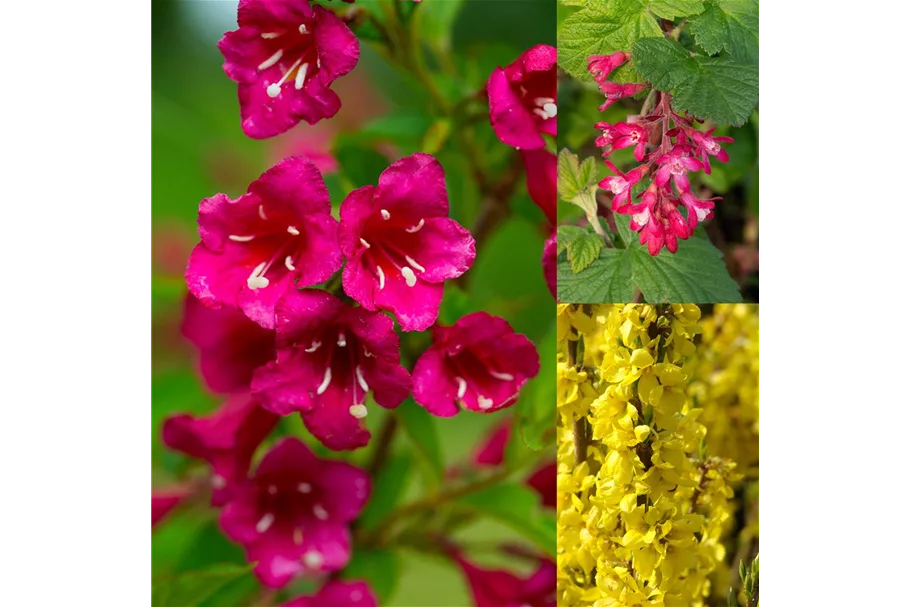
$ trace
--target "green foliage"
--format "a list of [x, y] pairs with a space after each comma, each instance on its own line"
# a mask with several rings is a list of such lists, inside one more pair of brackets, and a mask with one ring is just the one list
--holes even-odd
[[511, 463], [518, 458], [515, 449], [519, 439], [529, 448], [535, 451], [541, 450], [546, 445], [551, 443], [554, 436], [554, 405], [556, 397], [556, 373], [555, 366], [549, 363], [556, 358], [556, 324], [551, 322], [549, 330], [537, 344], [541, 367], [538, 375], [523, 388], [518, 402], [514, 406], [514, 429], [518, 428], [519, 432], [513, 432], [510, 438], [510, 443], [514, 443], [511, 448], [507, 446], [507, 460]]
[[351, 561], [341, 574], [343, 578], [349, 580], [361, 580], [366, 581], [377, 595], [381, 604], [387, 604], [389, 599], [395, 591], [401, 573], [401, 569], [398, 554], [391, 549], [367, 549], [355, 547]]
[[627, 250], [601, 248], [598, 259], [581, 272], [576, 273], [572, 270], [569, 261], [558, 260], [558, 299], [563, 302], [584, 303], [632, 302], [634, 291], [634, 286], [630, 256]]
[[645, 4], [650, 11], [659, 18], [671, 20], [680, 17], [687, 17], [701, 13], [704, 9], [703, 0], [646, 0]]
[[595, 159], [590, 157], [581, 162], [576, 154], [565, 148], [559, 151], [557, 169], [557, 188], [560, 198], [568, 202], [574, 203], [582, 195], [588, 193], [597, 182], [597, 168]]
[[759, 28], [758, 9], [758, 0], [707, 0], [707, 5], [704, 12], [692, 18], [689, 24], [689, 28], [697, 44], [711, 56], [726, 50], [734, 59], [746, 62], [756, 62], [758, 58], [758, 32]]
[[219, 589], [249, 573], [252, 567], [232, 564], [212, 565], [204, 570], [185, 573], [153, 582], [152, 593], [152, 607], [196, 607], [218, 591]]
[[483, 516], [488, 516], [509, 526], [552, 556], [556, 554], [556, 520], [553, 514], [545, 511], [539, 506], [539, 495], [525, 485], [502, 483], [460, 498], [452, 503], [472, 510]]
[[598, 257], [604, 243], [600, 236], [588, 230], [572, 226], [559, 226], [558, 231], [558, 254], [565, 251], [573, 273], [579, 273], [594, 262]]
[[428, 412], [418, 405], [410, 397], [398, 407], [396, 413], [406, 433], [420, 455], [420, 460], [427, 468], [430, 473], [430, 478], [435, 485], [440, 483], [444, 473], [444, 462], [436, 426], [432, 417]]
[[414, 462], [409, 452], [400, 452], [390, 457], [374, 479], [370, 500], [358, 519], [358, 525], [366, 529], [372, 529], [394, 510], [406, 490]]
[[333, 152], [338, 161], [342, 174], [347, 180], [348, 190], [354, 189], [367, 185], [376, 185], [380, 174], [386, 169], [389, 163], [385, 157], [373, 149], [366, 146], [356, 138], [338, 137]]

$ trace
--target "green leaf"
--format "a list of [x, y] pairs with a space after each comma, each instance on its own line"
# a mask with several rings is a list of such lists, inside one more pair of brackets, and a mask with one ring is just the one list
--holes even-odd
[[708, 303], [713, 302], [741, 302], [742, 298], [737, 284], [730, 276], [722, 259], [722, 253], [706, 239], [693, 237], [680, 242], [676, 254], [663, 249], [656, 257], [651, 256], [645, 247], [633, 242], [629, 247], [633, 278], [647, 302], [659, 303], [664, 302]]
[[608, 303], [632, 301], [633, 291], [632, 268], [627, 250], [601, 248], [598, 259], [579, 273], [573, 272], [569, 262], [561, 260], [558, 264], [558, 300], [562, 302], [583, 303]]
[[351, 188], [357, 188], [367, 185], [375, 185], [381, 172], [387, 168], [388, 162], [385, 157], [356, 139], [352, 139], [345, 136], [339, 136], [334, 147], [334, 154], [337, 159], [342, 172], [349, 182]]
[[500, 484], [465, 496], [454, 501], [453, 505], [459, 505], [470, 509], [481, 515], [488, 516], [509, 526], [552, 556], [556, 554], [556, 520], [553, 514], [546, 512], [540, 507], [538, 494], [525, 485], [509, 484]]
[[407, 485], [409, 475], [413, 468], [413, 462], [408, 453], [403, 452], [394, 455], [388, 459], [374, 480], [370, 500], [358, 520], [358, 525], [366, 529], [371, 529], [385, 518], [395, 508]]
[[689, 53], [679, 44], [665, 38], [650, 38], [637, 41], [634, 46], [632, 61], [643, 78], [656, 88], [660, 90], [667, 91], [693, 77], [696, 67]]
[[604, 241], [596, 234], [587, 234], [581, 238], [578, 238], [572, 241], [566, 248], [566, 256], [569, 260], [569, 264], [573, 271], [577, 274], [592, 264], [598, 257], [598, 255], [604, 247]]
[[665, 19], [672, 20], [678, 17], [687, 17], [701, 13], [705, 8], [702, 0], [647, 0], [646, 4], [649, 10], [658, 17]]
[[556, 359], [556, 325], [552, 322], [548, 331], [537, 344], [541, 367], [537, 376], [524, 387], [514, 408], [514, 429], [518, 428], [519, 432], [511, 435], [506, 451], [508, 464], [513, 465], [521, 458], [517, 443], [520, 437], [526, 446], [534, 451], [540, 451], [555, 435], [556, 375], [556, 366], [548, 362]]
[[418, 405], [410, 397], [395, 411], [406, 433], [413, 443], [422, 459], [428, 466], [436, 483], [441, 482], [444, 471], [444, 463], [436, 426], [432, 416], [424, 409]]
[[566, 250], [571, 242], [580, 238], [583, 238], [591, 232], [582, 227], [567, 225], [561, 225], [557, 227], [557, 252], [558, 254]]
[[435, 45], [442, 53], [451, 50], [451, 37], [453, 25], [464, 5], [465, 0], [447, 0], [443, 2], [438, 2], [430, 10], [418, 10], [417, 14], [420, 30], [420, 37], [424, 43]]
[[452, 121], [447, 118], [442, 118], [437, 120], [429, 127], [424, 136], [421, 146], [422, 152], [429, 154], [436, 154], [442, 147], [445, 143], [451, 132], [452, 126]]
[[191, 572], [153, 582], [152, 595], [152, 607], [196, 607], [224, 586], [250, 572], [252, 566], [243, 566], [231, 564], [214, 565], [204, 570]]
[[597, 183], [597, 166], [594, 158], [589, 157], [580, 163], [578, 156], [565, 147], [559, 153], [557, 171], [557, 187], [561, 198], [569, 203], [588, 190]]
[[558, 61], [560, 66], [574, 78], [585, 81], [592, 80], [587, 68], [589, 56], [607, 54], [620, 50], [631, 50], [635, 41], [643, 38], [664, 36], [654, 15], [648, 11], [645, 4], [639, 0], [601, 0], [596, 2], [591, 2], [584, 8], [566, 19], [558, 35]]
[[708, 4], [704, 13], [690, 19], [689, 28], [697, 44], [709, 54], [713, 55], [725, 50], [735, 59], [747, 62], [756, 62], [758, 58], [759, 37], [758, 0], [707, 0]]
[[351, 561], [341, 574], [343, 578], [349, 580], [366, 580], [378, 596], [380, 604], [386, 604], [395, 590], [400, 574], [400, 566], [398, 555], [390, 549], [367, 549], [355, 547]]

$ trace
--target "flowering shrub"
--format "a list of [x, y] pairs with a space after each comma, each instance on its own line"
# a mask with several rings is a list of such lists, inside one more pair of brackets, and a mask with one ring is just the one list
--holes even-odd
[[[554, 354], [556, 61], [552, 21], [506, 38], [495, 50], [481, 38], [459, 42], [460, 22], [513, 23], [526, 5], [483, 10], [475, 4], [369, 0], [343, 4], [296, 0], [240, 0], [235, 6], [237, 27], [222, 36], [206, 31], [206, 47], [221, 52], [221, 68], [184, 41], [156, 48], [156, 56], [176, 53], [169, 87], [167, 60], [156, 60], [156, 171], [173, 170], [156, 179], [154, 212], [196, 228], [158, 241], [187, 255], [182, 278], [172, 264], [154, 267], [153, 458], [153, 603], [173, 606], [370, 607], [385, 603], [556, 606], [553, 426], [555, 375], [539, 363]], [[168, 145], [184, 137], [190, 150], [209, 127], [211, 164]], [[174, 19], [167, 3], [155, 3], [156, 17]], [[421, 572], [428, 561], [444, 572]], [[155, 29], [165, 41], [170, 29]]]
[[[755, 306], [719, 306], [705, 319], [696, 305], [562, 305], [558, 306], [558, 549], [558, 604], [567, 606], [654, 605], [696, 606], [739, 603], [738, 565], [758, 553], [758, 501], [745, 486], [758, 481], [758, 314]], [[758, 563], [750, 592], [741, 596], [742, 604], [758, 605]]]
[[624, 302], [633, 301], [738, 302], [757, 266], [756, 253], [758, 201], [755, 186], [758, 171], [755, 126], [758, 121], [758, 1], [645, 2], [625, 0], [587, 3], [570, 14], [566, 9], [560, 33], [561, 94], [574, 101], [561, 109], [569, 127], [560, 129], [558, 187], [561, 199], [570, 204], [560, 211], [566, 223], [558, 228], [558, 298], [566, 302]]

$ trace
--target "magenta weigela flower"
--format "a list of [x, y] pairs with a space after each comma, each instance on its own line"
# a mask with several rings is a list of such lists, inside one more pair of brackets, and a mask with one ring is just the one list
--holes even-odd
[[514, 404], [522, 385], [538, 374], [540, 363], [535, 345], [523, 335], [516, 333], [505, 319], [480, 311], [463, 316], [452, 326], [434, 326], [433, 343], [421, 356], [415, 364], [413, 375], [415, 401], [434, 415], [448, 417], [457, 415], [460, 406], [474, 411], [489, 413]]
[[192, 493], [187, 486], [178, 485], [178, 486], [155, 490], [153, 490], [151, 500], [152, 522], [152, 527], [154, 527], [166, 516], [172, 511]]
[[545, 243], [542, 258], [542, 263], [545, 280], [552, 295], [556, 300], [557, 270], [557, 264], [556, 260], [557, 254], [557, 234], [555, 230]]
[[299, 412], [311, 433], [330, 449], [343, 450], [364, 446], [371, 436], [363, 421], [368, 412], [364, 403], [367, 393], [372, 391], [374, 400], [383, 407], [395, 408], [407, 397], [411, 389], [411, 377], [400, 364], [399, 339], [392, 320], [384, 314], [346, 305], [330, 294], [319, 290], [291, 290], [276, 306], [278, 358], [255, 371], [252, 388], [265, 409], [281, 415]]
[[476, 607], [556, 607], [556, 564], [541, 558], [538, 569], [527, 578], [522, 578], [507, 570], [481, 568], [458, 555], [457, 560], [467, 579], [473, 595]]
[[219, 520], [220, 527], [230, 539], [244, 546], [249, 561], [257, 563], [253, 571], [266, 586], [279, 589], [301, 574], [336, 572], [349, 562], [351, 554], [351, 538], [348, 526], [360, 513], [367, 501], [370, 491], [370, 479], [366, 472], [346, 462], [319, 459], [301, 442], [294, 438], [286, 438], [277, 443], [261, 460], [254, 474], [233, 493], [231, 500], [222, 510]]
[[544, 213], [551, 224], [556, 225], [557, 187], [557, 156], [545, 149], [535, 149], [533, 150], [521, 150], [520, 153], [525, 167], [526, 183], [527, 189], [532, 200]]
[[432, 155], [418, 153], [395, 162], [380, 175], [377, 186], [365, 186], [350, 192], [341, 205], [340, 215], [339, 242], [347, 260], [343, 273], [343, 290], [366, 309], [392, 311], [404, 331], [423, 331], [436, 320], [443, 294], [445, 280], [456, 278], [469, 269], [475, 259], [475, 242], [470, 232], [448, 217], [449, 205], [443, 168]]
[[302, 120], [312, 124], [335, 115], [341, 107], [339, 97], [330, 87], [333, 81], [352, 70], [359, 59], [359, 44], [356, 37], [340, 18], [325, 8], [311, 5], [310, 0], [240, 0], [238, 8], [238, 29], [225, 34], [217, 45], [225, 58], [224, 71], [238, 86], [243, 131], [251, 138], [267, 138], [283, 133]]
[[309, 286], [326, 280], [341, 267], [342, 261], [337, 238], [338, 223], [332, 216], [328, 191], [320, 173], [313, 163], [298, 156], [285, 159], [267, 171], [249, 186], [247, 193], [234, 201], [222, 193], [201, 201], [198, 221], [201, 240], [191, 254], [186, 273], [189, 289], [204, 305], [217, 309], [224, 305], [240, 308], [252, 320], [267, 329], [274, 328], [274, 304], [291, 286]]
[[374, 593], [366, 582], [360, 581], [329, 580], [320, 590], [317, 594], [311, 597], [305, 596], [298, 597], [282, 605], [281, 607], [378, 607], [379, 603]]
[[246, 477], [253, 454], [260, 444], [276, 425], [279, 417], [261, 408], [249, 394], [238, 394], [229, 398], [221, 408], [209, 416], [197, 417], [187, 414], [180, 414], [169, 417], [164, 423], [162, 432], [164, 445], [193, 457], [207, 460], [212, 465], [212, 503], [217, 506], [226, 502], [237, 484]]
[[262, 328], [237, 309], [226, 307], [216, 310], [205, 307], [191, 293], [186, 296], [181, 333], [198, 348], [200, 371], [207, 386], [215, 392], [226, 393], [249, 391], [253, 370], [275, 358], [275, 332]]
[[557, 135], [557, 107], [556, 103], [557, 87], [556, 65], [557, 51], [555, 47], [542, 44], [528, 49], [516, 61], [504, 68], [497, 67], [489, 78], [487, 86], [491, 124], [496, 135], [503, 143], [521, 149], [535, 149], [544, 147], [546, 143], [541, 134]]

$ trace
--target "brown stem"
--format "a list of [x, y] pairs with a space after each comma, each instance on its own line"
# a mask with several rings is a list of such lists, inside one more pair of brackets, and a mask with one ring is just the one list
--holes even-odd
[[382, 467], [387, 459], [397, 429], [398, 421], [394, 414], [389, 413], [384, 420], [376, 446], [374, 451], [374, 455], [369, 466], [369, 472], [372, 477], [375, 476]]

